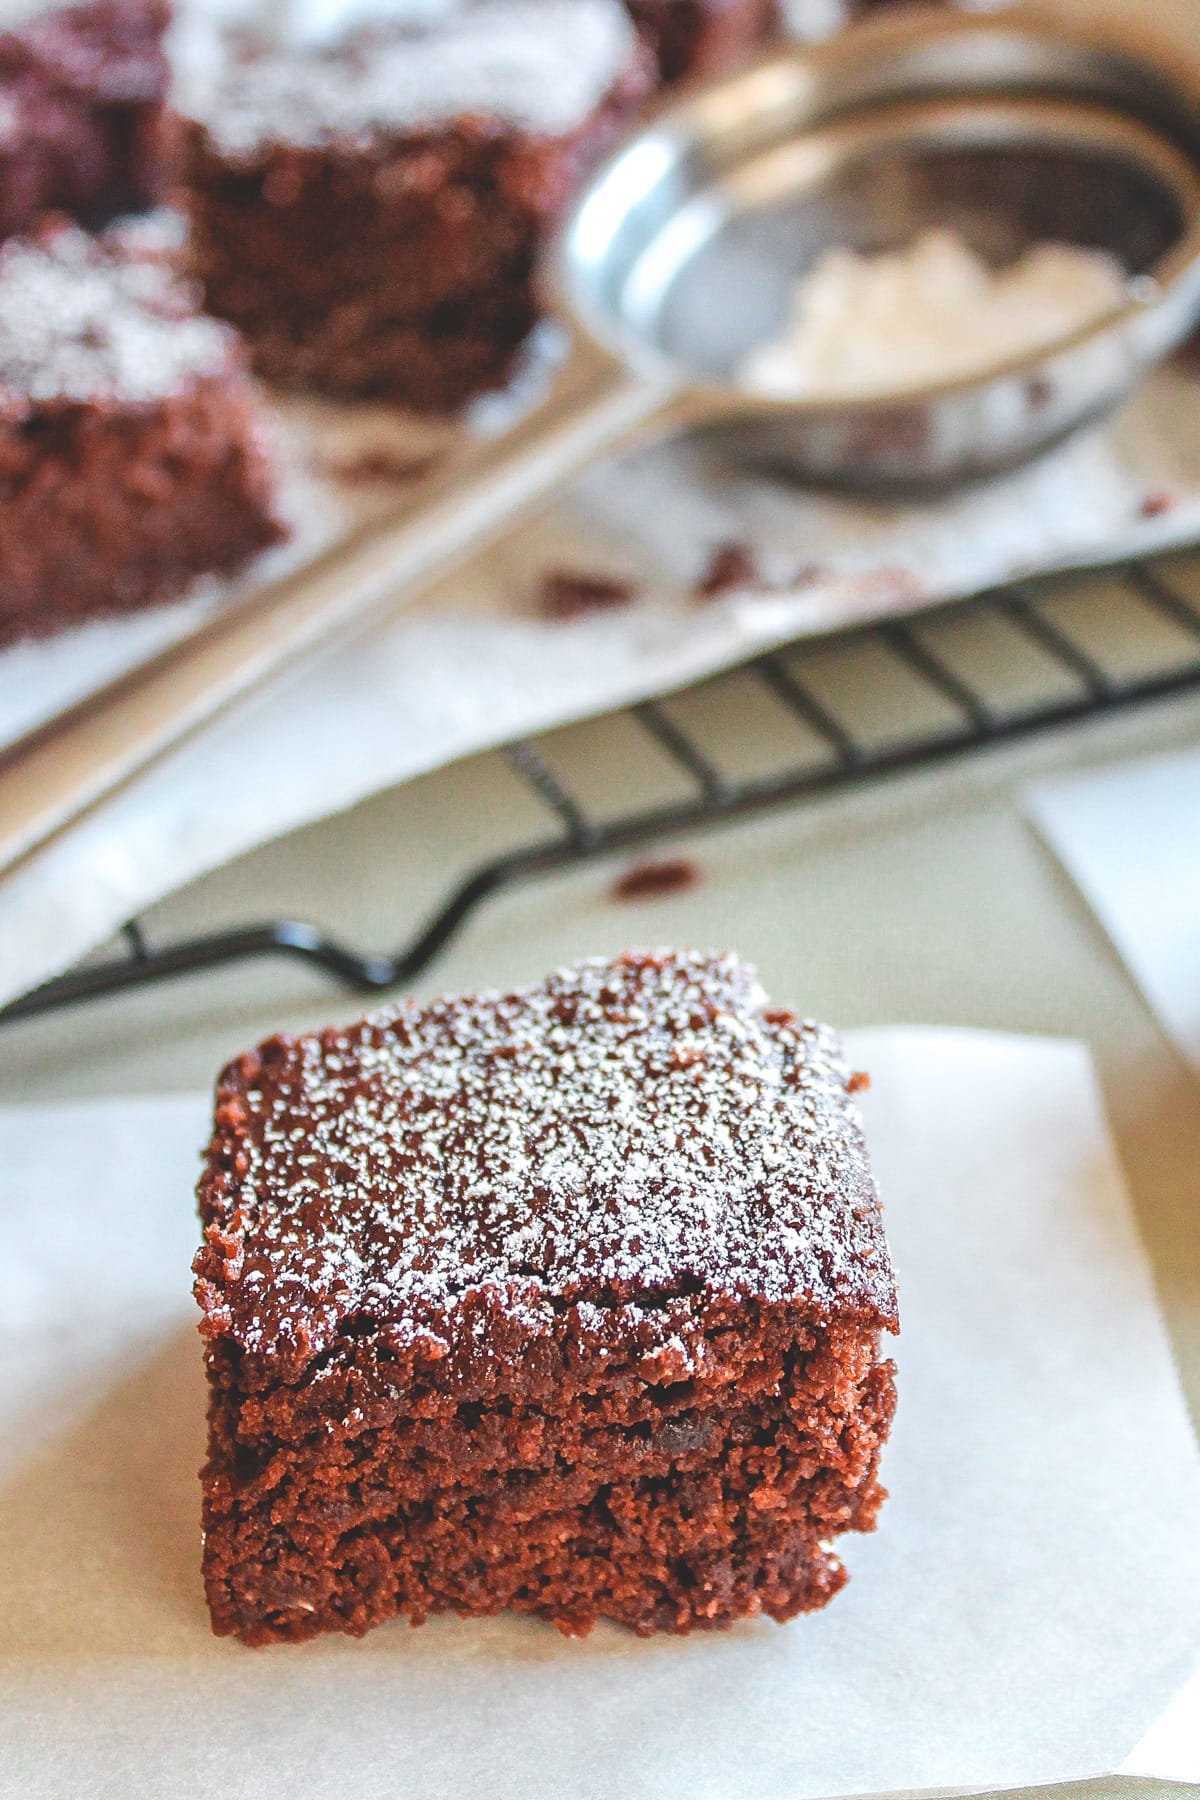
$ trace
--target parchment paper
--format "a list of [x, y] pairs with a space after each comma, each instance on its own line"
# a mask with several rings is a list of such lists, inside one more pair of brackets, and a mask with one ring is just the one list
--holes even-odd
[[1139, 759], [1032, 785], [1023, 798], [1028, 815], [1080, 889], [1157, 1017], [1182, 1054], [1200, 1076], [1200, 754], [1199, 750]]
[[[6, 1796], [336, 1797], [446, 1796], [754, 1800], [1011, 1786], [1115, 1771], [1153, 1731], [1200, 1662], [1200, 1464], [1084, 1050], [1077, 1045], [955, 1032], [888, 1030], [854, 1035], [853, 1058], [874, 1073], [866, 1115], [901, 1283], [900, 1408], [884, 1471], [892, 1493], [875, 1536], [847, 1543], [851, 1584], [826, 1613], [780, 1628], [758, 1622], [725, 1634], [644, 1643], [607, 1628], [576, 1644], [528, 1620], [384, 1626], [368, 1639], [254, 1653], [209, 1637], [196, 1570], [203, 1392], [186, 1269], [196, 1234], [190, 1192], [208, 1105], [192, 1097], [0, 1110], [0, 1666], [0, 1793]], [[1179, 1704], [1159, 1747], [1179, 1780], [1200, 1779], [1200, 1740]]]

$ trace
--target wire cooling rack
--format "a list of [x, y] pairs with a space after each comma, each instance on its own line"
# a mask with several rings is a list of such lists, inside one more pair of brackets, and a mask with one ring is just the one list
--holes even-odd
[[[1005, 587], [914, 621], [888, 621], [761, 657], [743, 671], [795, 724], [797, 760], [750, 779], [735, 779], [714, 760], [699, 732], [683, 725], [672, 702], [650, 701], [630, 708], [631, 715], [687, 780], [687, 797], [669, 804], [634, 806], [617, 818], [596, 819], [556, 772], [541, 740], [511, 742], [502, 752], [554, 821], [546, 835], [476, 866], [394, 954], [363, 954], [307, 922], [282, 919], [159, 943], [135, 920], [125, 926], [121, 953], [66, 973], [0, 1010], [0, 1024], [12, 1023], [92, 999], [249, 959], [283, 956], [316, 965], [352, 991], [371, 992], [409, 981], [431, 963], [483, 903], [503, 890], [595, 859], [652, 847], [694, 831], [865, 784], [1200, 688], [1200, 608], [1171, 577], [1168, 565], [1134, 561], [1104, 572], [1102, 593], [1073, 609], [1061, 605], [1073, 585], [1067, 578]], [[895, 676], [936, 703], [937, 720], [882, 743], [846, 718], [836, 699], [838, 658], [862, 653], [864, 648], [893, 664]], [[999, 692], [986, 664], [965, 674], [958, 650], [964, 624], [1000, 628], [1041, 662], [1046, 677], [1033, 698]], [[1141, 656], [1112, 657], [1103, 631], [1088, 630], [1125, 604], [1142, 614]]]

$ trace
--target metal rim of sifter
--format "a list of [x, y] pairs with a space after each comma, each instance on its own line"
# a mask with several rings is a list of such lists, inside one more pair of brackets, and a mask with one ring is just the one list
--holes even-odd
[[[1149, 368], [1179, 345], [1200, 317], [1200, 64], [1122, 43], [1094, 42], [1029, 8], [985, 16], [923, 12], [861, 25], [823, 46], [775, 50], [739, 74], [673, 104], [608, 159], [564, 221], [546, 276], [554, 308], [594, 354], [672, 392], [667, 428], [721, 429], [739, 454], [807, 479], [870, 488], [924, 488], [975, 478], [1020, 462], [1117, 405]], [[1055, 236], [1109, 250], [1130, 270], [1127, 299], [1108, 314], [1028, 354], [997, 361], [979, 373], [842, 397], [784, 398], [753, 393], [736, 382], [735, 363], [782, 318], [787, 273], [762, 252], [762, 237], [794, 238], [802, 264], [815, 248], [844, 244], [869, 248], [897, 248], [925, 225], [966, 220], [968, 242], [989, 224], [986, 207], [998, 197], [1011, 241], [990, 261], [1004, 261], [1031, 242]], [[869, 190], [875, 177], [899, 210], [883, 232]], [[973, 212], [958, 190], [972, 167], [986, 189]], [[1076, 200], [1053, 205], [1056, 163]], [[697, 297], [715, 284], [725, 292], [709, 304], [707, 331]], [[711, 316], [722, 308], [730, 328], [724, 339]], [[1006, 171], [1018, 190], [1004, 201]]]

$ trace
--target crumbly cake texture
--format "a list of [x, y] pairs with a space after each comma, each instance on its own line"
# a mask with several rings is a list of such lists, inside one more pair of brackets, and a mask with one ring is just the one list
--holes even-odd
[[833, 1033], [767, 1006], [751, 969], [734, 957], [665, 952], [585, 962], [520, 991], [408, 1005], [320, 1035], [271, 1039], [224, 1070], [199, 1201], [205, 1239], [195, 1264], [210, 1393], [208, 1461], [203, 1471], [204, 1579], [215, 1631], [256, 1645], [337, 1630], [357, 1634], [395, 1614], [527, 1612], [578, 1635], [605, 1617], [644, 1633], [722, 1626], [759, 1612], [781, 1621], [827, 1602], [846, 1578], [830, 1542], [839, 1532], [871, 1529], [883, 1496], [875, 1470], [894, 1407], [893, 1367], [880, 1356], [880, 1333], [897, 1329], [895, 1286], [847, 1067]]
[[0, 246], [0, 642], [41, 634], [101, 614], [123, 612], [172, 597], [199, 575], [230, 572], [283, 535], [271, 506], [272, 475], [259, 435], [254, 398], [230, 329], [197, 313], [195, 297], [148, 244], [118, 230], [99, 240], [61, 222]]
[[48, 210], [64, 212], [95, 228], [126, 210], [151, 205], [163, 190], [169, 146], [165, 103], [170, 74], [163, 42], [169, 10], [165, 0], [91, 0], [79, 5], [46, 5], [7, 6], [0, 27], [0, 237], [25, 232]]
[[232, 59], [186, 129], [186, 164], [194, 262], [209, 308], [243, 331], [260, 372], [277, 382], [343, 398], [376, 397], [428, 412], [450, 412], [508, 380], [539, 313], [532, 277], [540, 246], [588, 167], [609, 147], [655, 84], [653, 66], [618, 0], [476, 0], [424, 29], [366, 32], [328, 48], [242, 51]]

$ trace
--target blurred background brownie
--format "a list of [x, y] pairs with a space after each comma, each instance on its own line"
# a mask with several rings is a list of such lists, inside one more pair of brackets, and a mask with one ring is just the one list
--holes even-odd
[[780, 24], [778, 0], [627, 0], [628, 8], [642, 36], [654, 52], [663, 79], [668, 82], [719, 73], [775, 34]]
[[233, 333], [196, 312], [192, 294], [157, 256], [127, 235], [94, 240], [72, 225], [60, 222], [0, 247], [0, 642], [38, 635], [101, 613], [121, 613], [173, 597], [200, 575], [231, 572], [284, 534], [272, 511], [270, 467], [259, 436], [252, 390]]
[[149, 205], [159, 198], [165, 177], [168, 64], [162, 41], [168, 17], [167, 0], [91, 0], [89, 4], [18, 9], [0, 35], [0, 236], [23, 232], [47, 209], [65, 212], [93, 227], [125, 211]]
[[505, 382], [538, 315], [531, 276], [543, 238], [589, 165], [606, 150], [656, 85], [655, 69], [619, 0], [476, 0], [430, 27], [368, 32], [321, 50], [242, 49], [222, 70], [188, 132], [187, 164], [194, 261], [210, 309], [243, 330], [259, 370], [273, 380], [341, 397], [380, 397], [430, 411], [449, 410]]

